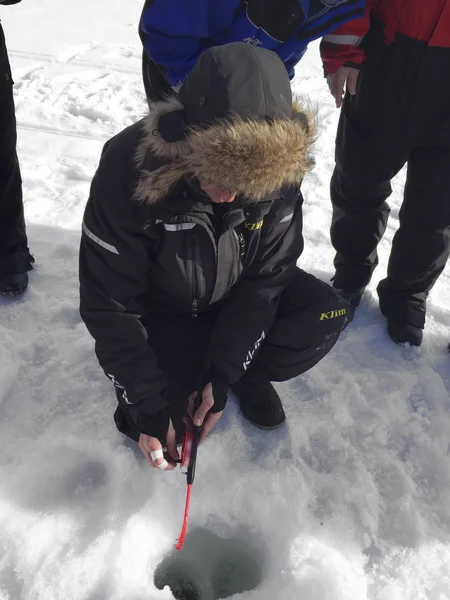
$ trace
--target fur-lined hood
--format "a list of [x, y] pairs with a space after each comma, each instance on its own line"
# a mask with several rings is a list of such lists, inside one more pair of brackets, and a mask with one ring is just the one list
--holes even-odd
[[160, 116], [172, 110], [182, 110], [182, 105], [174, 98], [154, 105], [149, 116], [144, 121], [144, 134], [137, 153], [137, 163], [141, 168], [148, 152], [159, 158], [166, 159], [167, 163], [153, 171], [143, 170], [136, 192], [136, 198], [144, 203], [151, 204], [163, 199], [177, 182], [184, 178], [195, 177], [205, 183], [213, 183], [224, 189], [233, 191], [253, 201], [259, 201], [288, 185], [299, 185], [313, 164], [310, 148], [316, 137], [315, 119], [311, 113], [296, 111], [292, 119], [265, 121], [255, 119], [243, 120], [238, 118], [228, 121], [222, 121], [203, 129], [191, 128], [185, 138], [179, 141], [168, 142], [159, 134], [158, 123]]
[[[298, 185], [312, 166], [310, 148], [316, 137], [315, 119], [311, 113], [302, 109], [298, 103], [292, 104], [289, 80], [284, 66], [274, 54], [267, 56], [267, 51], [250, 48], [244, 44], [239, 44], [230, 49], [252, 59], [256, 51], [257, 62], [249, 63], [247, 72], [239, 73], [241, 61], [234, 60], [225, 75], [227, 99], [221, 115], [221, 106], [214, 112], [222, 97], [210, 99], [217, 88], [216, 81], [214, 91], [196, 91], [201, 88], [206, 68], [204, 59], [202, 69], [188, 77], [179, 95], [153, 105], [143, 123], [143, 135], [136, 157], [138, 166], [142, 171], [136, 194], [137, 199], [148, 204], [162, 200], [179, 180], [193, 177], [204, 183], [212, 183], [243, 196], [252, 201], [259, 201], [289, 185]], [[144, 163], [148, 153], [162, 160], [163, 165], [153, 171], [145, 170]], [[222, 47], [216, 49], [214, 68], [226, 70], [229, 60], [215, 65], [229, 49]], [[198, 118], [199, 108], [209, 101], [209, 118], [199, 124], [202, 114]], [[262, 81], [260, 87], [249, 78], [260, 68], [263, 75], [257, 74]], [[174, 128], [183, 133], [173, 135]], [[238, 89], [239, 93], [233, 94], [233, 89]], [[261, 62], [266, 71], [262, 71]]]

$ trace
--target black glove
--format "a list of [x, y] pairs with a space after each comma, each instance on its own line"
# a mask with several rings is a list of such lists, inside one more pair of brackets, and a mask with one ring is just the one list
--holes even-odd
[[157, 438], [164, 447], [166, 445], [166, 441], [170, 418], [168, 407], [155, 414], [151, 415], [142, 415], [140, 404], [125, 404], [121, 403], [122, 410], [126, 411], [138, 431], [146, 435]]
[[227, 402], [229, 382], [225, 376], [213, 367], [212, 367], [204, 374], [202, 390], [209, 383], [211, 383], [214, 397], [214, 404], [210, 411], [210, 412], [215, 413], [221, 412], [225, 407]]

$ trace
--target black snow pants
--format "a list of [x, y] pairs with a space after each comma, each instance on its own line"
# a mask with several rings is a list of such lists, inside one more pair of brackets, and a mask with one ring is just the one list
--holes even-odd
[[390, 46], [383, 43], [382, 26], [374, 17], [370, 32], [363, 42], [367, 58], [360, 73], [355, 96], [346, 95], [340, 118], [336, 143], [336, 165], [331, 182], [331, 196], [333, 207], [331, 238], [336, 251], [334, 284], [336, 288], [354, 290], [366, 286], [378, 262], [377, 246], [385, 231], [389, 212], [386, 200], [391, 193], [391, 180], [407, 162], [407, 175], [403, 202], [399, 215], [400, 226], [393, 239], [387, 276], [378, 286], [381, 312], [401, 322], [406, 322], [424, 328], [426, 297], [444, 268], [449, 254], [450, 237], [450, 49], [434, 47], [400, 34]]
[[[328, 285], [298, 268], [294, 278], [281, 297], [276, 320], [250, 366], [261, 376], [273, 381], [285, 381], [300, 375], [315, 366], [334, 346], [340, 334], [353, 318], [353, 308]], [[197, 389], [202, 378], [205, 359], [211, 333], [219, 313], [216, 309], [199, 314], [195, 319], [189, 315], [157, 314], [148, 316], [146, 323], [149, 343], [156, 353], [160, 368], [165, 372], [168, 381], [167, 396], [172, 421], [178, 434], [183, 432], [182, 418], [185, 413], [188, 396]], [[119, 430], [135, 439], [139, 436], [131, 423], [127, 423], [123, 411], [118, 407], [114, 419]]]
[[22, 196], [22, 184], [20, 170], [16, 150], [16, 144], [17, 138], [15, 112], [12, 88], [13, 84], [3, 30], [0, 23], [0, 275], [5, 272], [25, 272], [31, 268], [27, 251], [27, 243]]

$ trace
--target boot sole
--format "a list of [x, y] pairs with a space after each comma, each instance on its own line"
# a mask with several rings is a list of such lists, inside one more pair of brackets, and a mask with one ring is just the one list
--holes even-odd
[[420, 347], [422, 343], [423, 339], [419, 342], [412, 342], [408, 340], [405, 340], [401, 341], [397, 339], [388, 333], [388, 334], [391, 340], [392, 341], [397, 345], [402, 346], [406, 346], [406, 344], [408, 344], [413, 347]]
[[26, 288], [22, 289], [14, 289], [6, 288], [1, 290], [0, 291], [0, 296], [7, 298], [17, 297], [22, 295], [26, 292]]
[[351, 304], [354, 309], [358, 308], [364, 296], [365, 288], [362, 292], [356, 291], [353, 292], [338, 288], [333, 287], [334, 291], [346, 301]]
[[410, 339], [402, 339], [398, 336], [397, 336], [395, 331], [392, 331], [388, 319], [387, 330], [388, 335], [392, 341], [396, 344], [400, 346], [405, 346], [403, 345], [408, 344], [414, 347], [420, 347], [423, 341], [423, 333], [421, 338], [412, 340]]
[[286, 419], [279, 424], [278, 425], [270, 426], [264, 426], [248, 417], [242, 409], [241, 408], [241, 413], [244, 418], [251, 424], [257, 428], [261, 430], [266, 430], [264, 431], [272, 430], [276, 430], [282, 428], [286, 423]]

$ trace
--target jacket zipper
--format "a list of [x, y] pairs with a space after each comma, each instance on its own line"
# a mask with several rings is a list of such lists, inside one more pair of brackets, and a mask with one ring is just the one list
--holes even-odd
[[198, 316], [199, 300], [199, 283], [198, 279], [197, 258], [197, 241], [196, 237], [192, 236], [189, 241], [190, 241], [191, 251], [192, 276], [193, 284], [193, 297], [191, 311], [191, 315], [194, 319]]
[[240, 234], [237, 234], [239, 246], [239, 255], [241, 258], [245, 256], [246, 250], [246, 244], [244, 235], [242, 233], [238, 233]]
[[192, 307], [191, 314], [192, 318], [196, 318], [198, 315], [198, 302], [196, 298], [195, 297], [192, 303]]
[[[215, 271], [214, 275], [215, 281], [214, 287], [206, 304], [209, 304], [214, 295], [215, 290], [217, 286], [218, 252], [218, 243], [216, 239], [210, 223], [208, 219], [198, 214], [186, 213], [183, 215], [189, 218], [189, 222], [197, 223], [204, 228], [211, 240], [215, 255]], [[195, 238], [195, 242], [189, 241], [189, 246], [192, 256], [194, 290], [192, 303], [191, 306], [191, 314], [194, 319], [198, 315], [199, 307], [199, 288], [198, 275], [196, 267], [197, 238]], [[246, 245], [244, 236], [242, 236], [241, 240], [236, 232], [235, 233], [238, 238], [238, 243], [241, 253], [245, 254], [246, 250]], [[168, 217], [167, 212], [160, 218], [163, 219]]]

